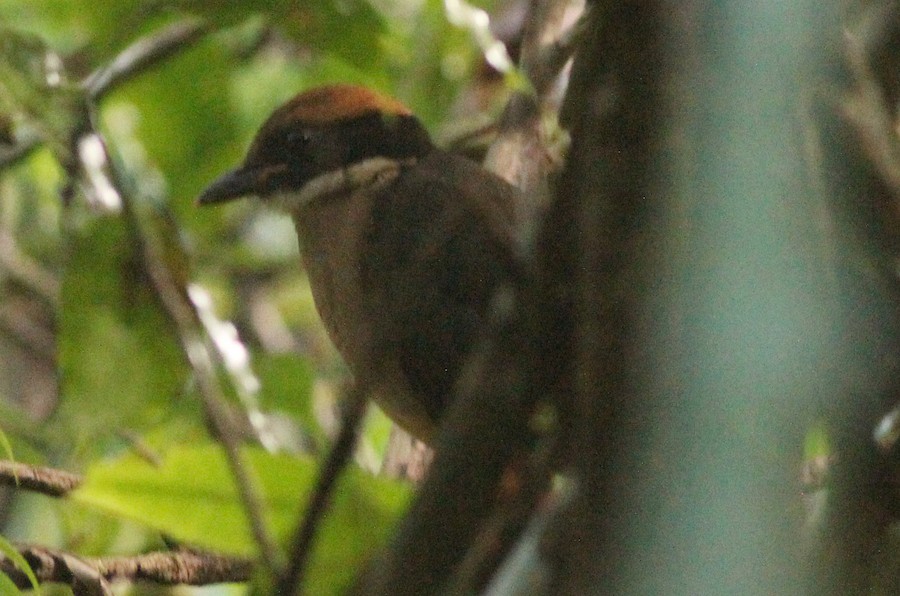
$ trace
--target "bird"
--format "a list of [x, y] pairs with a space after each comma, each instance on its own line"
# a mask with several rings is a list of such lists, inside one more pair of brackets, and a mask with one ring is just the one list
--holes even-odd
[[424, 443], [432, 445], [441, 420], [453, 400], [454, 388], [469, 352], [485, 332], [495, 296], [522, 274], [522, 259], [517, 249], [516, 214], [522, 198], [518, 189], [473, 161], [435, 146], [421, 121], [400, 101], [366, 87], [340, 83], [305, 90], [276, 109], [257, 132], [242, 163], [213, 181], [197, 198], [200, 205], [215, 204], [250, 196], [292, 217], [315, 305], [328, 335], [356, 381], [393, 421]]

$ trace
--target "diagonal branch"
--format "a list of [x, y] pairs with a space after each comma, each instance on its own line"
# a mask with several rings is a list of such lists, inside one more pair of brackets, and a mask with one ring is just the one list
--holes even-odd
[[83, 480], [79, 475], [58, 469], [36, 466], [5, 460], [0, 460], [0, 485], [25, 489], [54, 497], [63, 497], [80, 485]]
[[367, 406], [367, 394], [359, 387], [354, 385], [350, 389], [344, 401], [345, 408], [342, 417], [342, 425], [338, 437], [321, 469], [308, 506], [292, 540], [287, 567], [278, 581], [276, 593], [288, 595], [294, 594], [302, 583], [303, 575], [313, 549], [316, 534], [327, 508], [338, 478], [350, 459], [357, 442], [360, 428]]
[[[254, 566], [250, 559], [190, 551], [166, 552], [154, 552], [125, 557], [90, 558], [76, 556], [66, 552], [37, 546], [17, 546], [18, 551], [32, 569], [39, 583], [62, 583], [75, 587], [90, 584], [96, 586], [114, 581], [151, 582], [160, 585], [203, 585], [245, 582], [250, 579]], [[26, 575], [8, 558], [0, 557], [0, 572], [6, 574], [20, 589], [29, 589], [31, 585]]]
[[[261, 493], [256, 480], [246, 465], [240, 451], [241, 437], [228, 410], [217, 374], [216, 361], [194, 306], [189, 299], [185, 283], [175, 272], [166, 259], [166, 249], [159, 231], [137, 213], [132, 195], [117, 164], [110, 160], [107, 147], [92, 121], [93, 106], [104, 94], [125, 80], [200, 39], [207, 29], [202, 21], [191, 19], [173, 25], [156, 35], [140, 40], [125, 50], [108, 66], [97, 71], [82, 83], [85, 94], [77, 119], [72, 128], [70, 153], [81, 161], [67, 169], [72, 180], [78, 175], [89, 174], [91, 184], [107, 196], [101, 203], [109, 210], [121, 210], [135, 238], [144, 266], [165, 313], [173, 325], [185, 356], [194, 374], [210, 431], [223, 447], [255, 539], [270, 572], [277, 573], [281, 566], [281, 553], [264, 519]], [[63, 191], [64, 202], [73, 187], [71, 181]]]
[[82, 85], [92, 101], [97, 102], [107, 93], [124, 82], [200, 40], [208, 30], [206, 23], [198, 19], [191, 18], [175, 23], [155, 34], [139, 39], [117, 55], [111, 63], [96, 70], [83, 81]]
[[217, 375], [214, 356], [184, 286], [166, 262], [160, 240], [153, 234], [143, 229], [115, 169], [111, 168], [113, 183], [123, 200], [125, 214], [131, 221], [136, 232], [145, 266], [166, 314], [174, 326], [184, 353], [193, 371], [210, 431], [223, 447], [255, 540], [270, 571], [276, 573], [281, 567], [282, 555], [264, 519], [262, 498], [257, 481], [247, 466], [240, 450], [241, 437], [229, 410]]

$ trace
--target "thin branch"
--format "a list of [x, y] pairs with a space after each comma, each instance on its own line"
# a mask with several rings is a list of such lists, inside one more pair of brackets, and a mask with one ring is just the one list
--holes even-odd
[[530, 4], [530, 14], [526, 24], [521, 47], [521, 68], [529, 78], [539, 98], [546, 98], [574, 51], [577, 40], [583, 30], [585, 23], [583, 2], [572, 0], [532, 0]]
[[99, 101], [107, 93], [122, 83], [200, 40], [208, 30], [206, 23], [200, 19], [191, 18], [176, 23], [150, 36], [140, 39], [118, 54], [111, 63], [95, 71], [81, 83], [92, 101]]
[[0, 460], [0, 485], [25, 489], [54, 497], [63, 497], [80, 485], [83, 480], [79, 475], [58, 469], [36, 466], [5, 460]]
[[197, 319], [209, 341], [210, 353], [216, 357], [215, 363], [225, 374], [241, 405], [245, 417], [246, 427], [253, 433], [253, 438], [269, 451], [278, 451], [283, 447], [282, 442], [267, 424], [267, 418], [261, 411], [258, 398], [260, 382], [251, 367], [249, 351], [239, 336], [233, 323], [219, 319], [214, 311], [212, 298], [206, 290], [194, 283], [187, 287], [187, 294]]
[[288, 596], [295, 594], [302, 581], [304, 572], [314, 545], [314, 539], [338, 478], [352, 456], [359, 434], [359, 429], [366, 411], [367, 401], [365, 391], [354, 384], [349, 391], [344, 401], [343, 421], [338, 437], [331, 449], [328, 458], [319, 473], [318, 480], [306, 511], [292, 541], [287, 568], [278, 582], [277, 594]]
[[531, 245], [537, 232], [541, 213], [549, 201], [548, 177], [550, 173], [561, 168], [559, 134], [546, 126], [547, 114], [557, 114], [566, 80], [562, 75], [573, 46], [571, 38], [578, 35], [569, 32], [574, 18], [581, 14], [582, 6], [575, 0], [533, 0], [530, 5], [526, 28], [523, 35], [521, 54], [522, 70], [531, 83], [533, 92], [517, 92], [510, 98], [499, 124], [499, 131], [484, 160], [486, 167], [522, 190], [526, 199], [518, 206], [517, 225], [519, 236], [525, 246]]
[[234, 479], [255, 540], [260, 550], [266, 566], [274, 575], [282, 568], [282, 555], [264, 519], [262, 499], [258, 485], [247, 466], [240, 450], [241, 440], [226, 404], [216, 371], [214, 357], [184, 286], [178, 282], [176, 277], [166, 263], [159, 241], [141, 227], [128, 195], [124, 191], [115, 168], [111, 168], [115, 186], [122, 197], [125, 216], [131, 219], [139, 240], [146, 268], [165, 311], [175, 328], [183, 349], [192, 369], [211, 433], [223, 447], [229, 467]]
[[529, 539], [532, 547], [540, 540], [536, 534], [524, 535], [533, 517], [546, 519], [548, 513], [537, 511], [541, 495], [547, 494], [552, 471], [552, 453], [553, 441], [545, 441], [530, 454], [530, 460], [524, 465], [511, 465], [504, 473], [501, 494], [502, 503], [486, 522], [482, 524], [480, 535], [473, 543], [465, 558], [461, 561], [456, 572], [443, 592], [443, 596], [459, 596], [483, 592], [487, 580], [498, 568], [504, 557], [511, 553], [514, 547], [525, 548]]
[[[90, 101], [96, 103], [108, 93], [120, 85], [200, 40], [208, 31], [208, 25], [200, 19], [191, 18], [173, 24], [157, 33], [138, 40], [116, 56], [111, 63], [96, 70], [82, 81], [81, 85]], [[39, 135], [31, 133], [22, 138], [11, 148], [0, 151], [0, 170], [10, 167], [28, 156], [45, 141]]]
[[896, 229], [900, 218], [900, 145], [894, 125], [894, 115], [885, 95], [884, 91], [875, 77], [862, 44], [848, 34], [845, 38], [846, 57], [850, 70], [854, 76], [854, 87], [837, 106], [841, 114], [852, 127], [859, 140], [859, 145], [890, 191], [892, 200], [888, 202], [891, 208], [890, 219], [891, 228]]
[[[40, 583], [62, 583], [75, 587], [77, 583], [95, 585], [112, 581], [150, 582], [160, 585], [203, 585], [246, 582], [250, 579], [254, 568], [253, 560], [192, 551], [164, 552], [154, 552], [127, 557], [90, 558], [80, 557], [62, 551], [36, 546], [19, 546], [18, 551], [30, 565]], [[19, 588], [28, 589], [31, 585], [26, 575], [9, 559], [0, 557], [0, 571], [10, 577]]]
[[56, 344], [53, 330], [41, 322], [35, 317], [12, 304], [8, 300], [7, 304], [0, 304], [0, 332], [29, 352], [46, 363], [54, 364], [56, 355]]
[[[91, 156], [97, 163], [79, 165], [80, 170], [93, 169], [96, 179], [93, 183], [101, 185], [106, 193], [114, 195], [135, 237], [144, 266], [164, 311], [174, 328], [193, 373], [211, 434], [222, 445], [252, 532], [266, 566], [274, 576], [281, 570], [281, 553], [264, 520], [262, 499], [257, 481], [245, 464], [240, 450], [241, 436], [227, 407], [218, 377], [213, 353], [183, 281], [171, 269], [166, 258], [166, 251], [157, 231], [143, 221], [135, 210], [133, 198], [127, 188], [118, 169], [108, 156], [106, 147], [97, 131], [93, 129], [89, 115], [86, 109], [83, 118], [74, 128], [82, 133], [74, 136], [72, 142], [75, 149], [86, 139], [95, 138], [94, 147], [103, 154]], [[81, 152], [74, 150], [72, 154], [82, 156]]]
[[[185, 354], [193, 370], [211, 432], [223, 447], [255, 540], [260, 549], [264, 562], [271, 573], [277, 574], [281, 567], [282, 556], [264, 518], [262, 500], [257, 483], [246, 466], [240, 450], [240, 434], [235, 429], [216, 374], [215, 360], [187, 291], [168, 266], [158, 240], [142, 228], [116, 168], [111, 166], [110, 173], [113, 185], [123, 199], [125, 216], [130, 218], [140, 241], [145, 264], [156, 291], [168, 316], [175, 326]], [[207, 25], [193, 18], [176, 24], [151, 37], [140, 40], [121, 53], [109, 66], [94, 73], [83, 84], [92, 100], [96, 101], [110, 89], [152, 65], [196, 42], [207, 32]]]
[[38, 262], [20, 250], [11, 231], [0, 228], [0, 270], [9, 275], [43, 299], [46, 303], [55, 308], [59, 308], [60, 283], [56, 276], [46, 269]]
[[[96, 186], [101, 185], [123, 203], [121, 207], [136, 236], [146, 269], [165, 311], [175, 328], [188, 362], [193, 370], [211, 433], [223, 446], [254, 536], [266, 565], [273, 574], [277, 574], [281, 566], [281, 554], [264, 520], [262, 501], [256, 482], [245, 465], [240, 450], [240, 435], [235, 430], [218, 380], [214, 358], [185, 288], [168, 266], [160, 240], [143, 226], [141, 219], [134, 210], [132, 198], [123, 183], [121, 173], [109, 159], [106, 147], [91, 121], [92, 106], [106, 93], [124, 81], [200, 39], [207, 29], [202, 21], [191, 19], [174, 24], [153, 36], [138, 41], [118, 55], [109, 66], [99, 69], [82, 82], [86, 95], [79, 118], [73, 127], [71, 154], [83, 161], [66, 168], [72, 178], [85, 172], [93, 172], [98, 179], [90, 181]], [[86, 153], [80, 145], [87, 140], [93, 141], [91, 157], [99, 163], [84, 163]], [[64, 204], [73, 187], [71, 181], [63, 192]]]
[[16, 142], [16, 144], [9, 148], [4, 148], [0, 153], [0, 171], [14, 165], [26, 158], [35, 150], [39, 147], [42, 141], [38, 135], [34, 134], [28, 134]]

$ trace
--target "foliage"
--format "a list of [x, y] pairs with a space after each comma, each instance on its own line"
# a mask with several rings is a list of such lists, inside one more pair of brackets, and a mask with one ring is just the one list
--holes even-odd
[[[217, 371], [234, 408], [258, 408], [284, 452], [274, 455], [255, 449], [248, 457], [269, 508], [268, 519], [279, 538], [286, 538], [313, 479], [314, 459], [284, 453], [308, 447], [322, 452], [327, 442], [322, 413], [331, 410], [342, 369], [317, 323], [307, 284], [295, 262], [296, 240], [289, 222], [245, 204], [217, 210], [197, 210], [194, 200], [206, 183], [239, 160], [256, 128], [274, 107], [301, 89], [326, 81], [353, 81], [377, 87], [406, 101], [434, 131], [445, 122], [479, 55], [466, 32], [448, 25], [439, 0], [404, 3], [258, 0], [253, 2], [104, 0], [12, 0], [0, 4], [0, 360], [0, 424], [19, 460], [87, 473], [87, 483], [72, 500], [22, 499], [12, 507], [3, 535], [11, 541], [38, 542], [87, 554], [135, 552], [159, 545], [160, 530], [179, 540], [231, 552], [252, 552], [243, 514], [218, 449], [207, 443], [197, 380], [186, 354], [186, 342], [160, 293], [146, 254], [155, 250], [180, 289], [195, 284], [211, 293], [217, 317], [234, 322], [261, 387], [243, 394], [221, 362]], [[347, 572], [379, 542], [404, 503], [405, 491], [360, 472], [345, 480], [319, 547], [313, 579], [326, 594], [346, 582]], [[204, 34], [95, 98], [82, 83], [139, 39], [194, 17], [205, 23]], [[87, 108], [111, 162], [86, 168], [72, 146]], [[128, 193], [126, 204], [106, 201], [109, 182]], [[374, 445], [383, 444], [383, 424], [375, 427]]]
[[[134, 455], [96, 464], [89, 470], [85, 484], [72, 495], [74, 501], [157, 528], [176, 540], [221, 552], [245, 555], [256, 554], [257, 546], [254, 542], [230, 473], [220, 447], [212, 444], [171, 447], [159, 467]], [[310, 585], [345, 589], [349, 580], [346, 570], [356, 568], [370, 550], [385, 539], [391, 522], [406, 503], [409, 491], [401, 485], [357, 471], [343, 479], [332, 510], [334, 522], [326, 525], [319, 540], [318, 556], [311, 572]], [[298, 504], [307, 500], [315, 478], [318, 463], [312, 458], [269, 454], [257, 448], [248, 452], [249, 467], [260, 480], [265, 500], [267, 520], [278, 536], [287, 539], [297, 522]], [[348, 541], [348, 531], [358, 538]]]

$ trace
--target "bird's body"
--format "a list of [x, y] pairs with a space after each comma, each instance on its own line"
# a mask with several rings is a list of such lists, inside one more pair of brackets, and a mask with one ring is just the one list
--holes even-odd
[[429, 442], [450, 398], [464, 359], [486, 323], [493, 293], [517, 275], [513, 222], [517, 196], [512, 186], [472, 162], [434, 147], [418, 121], [399, 103], [357, 86], [331, 86], [303, 93], [274, 113], [257, 136], [244, 164], [212, 185], [200, 199], [206, 204], [252, 193], [287, 211], [294, 221], [317, 309], [331, 338], [356, 378], [390, 417], [420, 439]]

